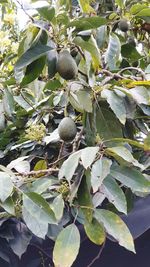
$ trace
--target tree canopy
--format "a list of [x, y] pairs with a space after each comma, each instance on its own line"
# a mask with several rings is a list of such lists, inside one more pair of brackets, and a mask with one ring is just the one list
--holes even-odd
[[[121, 217], [122, 214], [127, 214], [132, 208], [135, 196], [144, 197], [150, 193], [150, 128], [150, 6], [147, 0], [141, 2], [124, 0], [78, 1], [63, 0], [47, 1], [47, 5], [38, 7], [38, 1], [31, 1], [27, 9], [19, 0], [14, 2], [0, 0], [0, 12], [2, 23], [0, 29], [0, 164], [0, 224], [4, 225], [10, 218], [15, 218], [20, 221], [22, 229], [18, 242], [18, 237], [8, 238], [7, 234], [3, 236], [15, 254], [21, 257], [26, 250], [33, 235], [44, 240], [46, 236], [55, 241], [53, 252], [51, 256], [55, 267], [68, 267], [72, 266], [79, 252], [81, 239], [78, 225], [82, 225], [87, 236], [92, 242], [98, 245], [104, 245], [107, 233], [113, 237], [122, 246], [135, 253], [133, 237]], [[20, 31], [18, 25], [17, 8], [22, 9], [28, 18], [28, 22], [25, 28]], [[24, 239], [26, 240], [20, 249], [17, 244]], [[32, 16], [29, 12], [31, 8], [35, 11]]]

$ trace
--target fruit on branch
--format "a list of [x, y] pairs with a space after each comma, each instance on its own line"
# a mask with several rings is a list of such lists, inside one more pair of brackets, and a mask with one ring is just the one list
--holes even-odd
[[121, 19], [118, 24], [119, 29], [124, 32], [127, 32], [129, 29], [129, 25], [126, 19]]
[[57, 66], [56, 67], [57, 71], [61, 77], [65, 79], [65, 80], [69, 80], [73, 79], [77, 76], [78, 70], [77, 65], [75, 61], [71, 55], [70, 54], [68, 50], [64, 50], [60, 52], [58, 56]]
[[61, 139], [66, 142], [72, 142], [74, 139], [76, 135], [77, 131], [76, 125], [74, 121], [69, 117], [65, 117], [60, 123], [58, 127], [58, 132]]

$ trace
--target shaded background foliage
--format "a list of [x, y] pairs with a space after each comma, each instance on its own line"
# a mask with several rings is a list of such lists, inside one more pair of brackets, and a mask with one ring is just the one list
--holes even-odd
[[[147, 0], [140, 3], [133, 1], [81, 1], [58, 1], [47, 1], [47, 5], [38, 7], [38, 1], [33, 1], [27, 6], [18, 2], [0, 1], [2, 22], [0, 33], [2, 41], [0, 45], [0, 162], [0, 215], [1, 221], [0, 236], [4, 244], [0, 256], [4, 261], [17, 266], [18, 262], [16, 255], [20, 258], [26, 251], [29, 244], [36, 247], [49, 258], [52, 265], [66, 267], [72, 266], [78, 254], [80, 246], [86, 235], [95, 244], [100, 246], [105, 244], [106, 237], [117, 240], [120, 245], [131, 251], [135, 252], [133, 239], [148, 229], [147, 223], [140, 228], [138, 233], [134, 233], [134, 228], [130, 220], [130, 215], [134, 214], [134, 199], [140, 197], [147, 201], [150, 190], [149, 170], [150, 162], [150, 136], [149, 132], [150, 112], [149, 102], [150, 96], [150, 57], [149, 53], [150, 41], [149, 37], [150, 27], [150, 8]], [[71, 80], [64, 80], [58, 72], [57, 63], [61, 52], [64, 48], [68, 50], [78, 69], [78, 75]], [[73, 142], [67, 143], [61, 140], [58, 133], [58, 126], [61, 120], [68, 115], [75, 121], [77, 128], [77, 134]], [[17, 22], [15, 2], [22, 9], [30, 21], [21, 32]], [[50, 252], [40, 246], [46, 237], [46, 246], [52, 244]], [[39, 266], [43, 253], [31, 265]], [[122, 30], [120, 23], [124, 19], [126, 24], [126, 30]], [[9, 250], [12, 256], [12, 250], [15, 255], [10, 257]], [[30, 13], [30, 9], [35, 12]]]

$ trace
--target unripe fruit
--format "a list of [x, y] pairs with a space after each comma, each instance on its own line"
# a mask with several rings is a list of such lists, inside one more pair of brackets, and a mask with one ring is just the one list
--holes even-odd
[[69, 117], [65, 117], [60, 123], [58, 127], [58, 132], [61, 139], [66, 142], [72, 142], [74, 139], [76, 135], [77, 131], [76, 125], [74, 121]]
[[129, 26], [127, 20], [123, 19], [121, 19], [118, 24], [119, 29], [124, 32], [127, 32], [129, 30]]
[[63, 51], [59, 53], [58, 58], [56, 69], [60, 76], [66, 80], [70, 80], [75, 78], [77, 76], [78, 70], [77, 65], [75, 61], [67, 50], [63, 50]]

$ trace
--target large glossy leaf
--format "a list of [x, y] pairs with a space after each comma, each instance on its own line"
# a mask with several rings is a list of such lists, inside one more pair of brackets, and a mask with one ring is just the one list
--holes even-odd
[[74, 43], [79, 46], [84, 50], [86, 50], [90, 53], [93, 60], [93, 66], [96, 68], [98, 68], [101, 62], [99, 49], [98, 49], [96, 41], [92, 36], [86, 41], [81, 37], [79, 36], [74, 39]]
[[108, 175], [104, 180], [103, 183], [102, 191], [107, 198], [108, 198], [109, 202], [111, 202], [120, 212], [127, 213], [127, 203], [125, 195], [123, 191], [115, 180], [115, 179], [110, 176], [112, 175]]
[[110, 111], [108, 109], [102, 108], [99, 106], [98, 106], [96, 114], [96, 124], [98, 133], [102, 139], [103, 138], [104, 140], [108, 140], [113, 138], [122, 137], [122, 130], [119, 122], [116, 118], [114, 114]]
[[37, 8], [38, 13], [44, 18], [49, 21], [52, 21], [53, 17], [54, 19], [55, 14], [55, 10], [52, 6], [52, 8], [46, 7], [40, 7], [42, 8]]
[[143, 86], [136, 86], [136, 87], [130, 90], [130, 92], [134, 100], [139, 104], [144, 104], [149, 105], [149, 100], [150, 94], [148, 90]]
[[91, 0], [78, 0], [78, 2], [81, 8], [82, 12], [87, 13], [89, 13], [94, 12], [93, 8], [90, 6]]
[[8, 197], [5, 201], [0, 203], [0, 205], [4, 210], [10, 214], [14, 215], [15, 217], [15, 207], [12, 197]]
[[71, 267], [77, 256], [79, 251], [80, 245], [80, 236], [78, 228], [73, 224], [72, 224], [68, 226], [61, 231], [58, 236], [55, 243], [53, 253], [53, 259], [55, 266], [56, 267]]
[[101, 209], [97, 209], [94, 215], [97, 220], [104, 225], [104, 227], [108, 233], [118, 241], [120, 245], [133, 252], [135, 252], [134, 244], [133, 239], [129, 230], [126, 225], [119, 216], [112, 212], [107, 210]]
[[98, 160], [93, 164], [91, 172], [91, 183], [93, 190], [93, 192], [96, 192], [98, 190], [102, 183], [104, 179], [110, 172], [110, 168], [112, 163], [111, 160], [110, 160], [106, 158], [103, 158]]
[[77, 31], [83, 31], [91, 29], [94, 29], [100, 27], [100, 26], [105, 24], [106, 23], [106, 19], [104, 18], [102, 18], [98, 16], [93, 16], [95, 17], [80, 18], [73, 21], [68, 24], [68, 27], [75, 27]]
[[119, 38], [113, 33], [112, 33], [109, 38], [109, 40], [108, 49], [107, 49], [105, 58], [106, 62], [107, 63], [110, 70], [115, 70], [117, 67], [117, 61], [119, 60], [121, 48]]
[[82, 163], [85, 169], [87, 169], [93, 162], [97, 153], [98, 153], [99, 149], [99, 147], [87, 147], [82, 150], [81, 151], [81, 157]]
[[58, 181], [52, 176], [48, 176], [50, 177], [43, 177], [34, 181], [32, 184], [33, 185], [30, 185], [28, 189], [30, 192], [34, 192], [40, 194], [41, 194], [47, 190], [48, 189], [55, 184], [57, 184]]
[[82, 180], [80, 184], [80, 186], [78, 190], [77, 197], [78, 195], [78, 203], [81, 208], [82, 211], [87, 221], [91, 221], [92, 220], [93, 208], [92, 198], [91, 197], [90, 190], [87, 183], [86, 176], [83, 176]]
[[62, 165], [59, 172], [59, 179], [62, 179], [64, 177], [66, 178], [68, 182], [70, 182], [78, 165], [79, 160], [81, 153], [82, 152], [78, 151], [74, 153], [70, 156], [69, 157]]
[[27, 50], [18, 60], [15, 66], [16, 69], [21, 69], [27, 66], [47, 53], [48, 51], [52, 49], [51, 47], [44, 45], [40, 44], [38, 44], [34, 46]]
[[105, 152], [117, 159], [119, 158], [117, 157], [124, 159], [126, 161], [131, 163], [136, 166], [141, 168], [143, 167], [142, 164], [141, 164], [133, 157], [131, 153], [126, 147], [122, 146], [115, 146], [117, 147], [112, 147], [105, 150], [108, 152]]
[[141, 172], [134, 168], [129, 167], [113, 166], [112, 166], [110, 174], [116, 179], [126, 186], [130, 188], [133, 192], [137, 191], [145, 193], [150, 193], [150, 181], [147, 180]]
[[44, 56], [36, 60], [29, 65], [28, 65], [26, 70], [25, 75], [21, 83], [21, 86], [24, 86], [29, 83], [36, 79], [42, 72], [43, 69], [45, 64], [46, 57]]
[[115, 114], [122, 124], [125, 124], [126, 120], [126, 109], [124, 101], [124, 97], [120, 97], [114, 92], [110, 90], [106, 89], [102, 91], [101, 95], [102, 97], [107, 99], [107, 101], [109, 104], [112, 110]]
[[22, 210], [23, 218], [28, 228], [37, 236], [44, 239], [46, 234], [47, 234], [48, 228], [48, 224], [56, 224], [56, 219], [54, 213], [50, 207], [48, 203], [43, 197], [38, 194], [33, 192], [34, 193], [23, 194], [23, 208]]
[[54, 199], [51, 205], [51, 207], [54, 212], [55, 216], [58, 221], [60, 221], [63, 215], [64, 209], [64, 201], [61, 194], [59, 195], [55, 198]]
[[105, 241], [106, 235], [105, 237], [105, 232], [103, 227], [94, 217], [92, 221], [88, 223], [88, 222], [84, 224], [84, 227], [86, 234], [90, 240], [94, 243], [98, 245], [100, 245]]
[[0, 172], [0, 199], [3, 203], [11, 194], [13, 189], [13, 183], [12, 183], [10, 175], [4, 172]]

